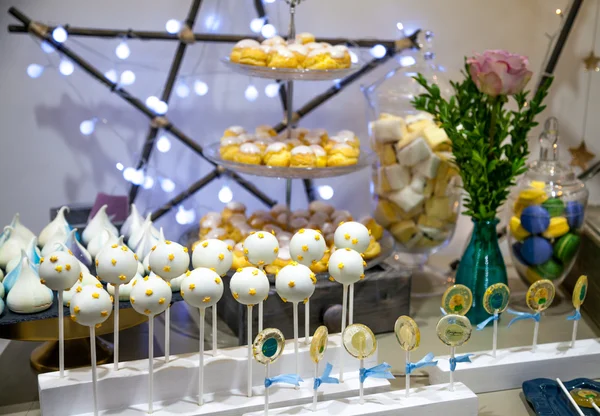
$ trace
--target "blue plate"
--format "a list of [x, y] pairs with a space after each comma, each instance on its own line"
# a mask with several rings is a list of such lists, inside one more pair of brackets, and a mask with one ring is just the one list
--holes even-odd
[[[558, 383], [554, 380], [543, 378], [536, 379], [525, 381], [522, 386], [523, 393], [526, 399], [537, 415], [542, 416], [571, 416], [577, 414], [568, 399], [562, 391]], [[579, 378], [567, 382], [563, 382], [569, 391], [578, 388], [600, 391], [600, 383], [584, 378]], [[589, 408], [579, 407], [586, 416], [597, 416], [596, 412], [593, 408]]]

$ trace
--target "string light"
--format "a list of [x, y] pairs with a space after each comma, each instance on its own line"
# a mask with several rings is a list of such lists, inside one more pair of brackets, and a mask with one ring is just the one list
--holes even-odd
[[179, 205], [178, 208], [175, 218], [177, 222], [178, 223], [182, 225], [190, 224], [194, 222], [196, 217], [195, 211], [192, 209], [186, 210], [183, 206]]
[[43, 51], [44, 52], [48, 54], [54, 52], [55, 50], [54, 46], [53, 46], [49, 43], [45, 41], [42, 41], [40, 46]]
[[358, 63], [359, 60], [357, 55], [353, 51], [349, 51], [349, 54], [351, 58], [351, 62], [355, 64]]
[[555, 11], [555, 14], [560, 16], [561, 14], [562, 16], [562, 10], [559, 8], [558, 7]]
[[127, 43], [124, 40], [119, 43], [115, 49], [115, 53], [118, 58], [122, 60], [123, 60], [127, 59], [130, 55], [130, 49]]
[[123, 170], [123, 176], [126, 181], [132, 181], [133, 178], [135, 174], [135, 169], [131, 167], [128, 167]]
[[277, 0], [264, 0], [265, 3], [273, 3]]
[[265, 23], [265, 19], [261, 18], [255, 18], [251, 20], [250, 24], [250, 28], [252, 32], [256, 33], [260, 33]]
[[146, 99], [145, 103], [148, 108], [153, 109], [154, 109], [155, 105], [160, 101], [158, 97], [154, 96], [150, 96]]
[[374, 57], [379, 59], [384, 57], [385, 56], [387, 52], [386, 48], [382, 45], [381, 44], [377, 44], [370, 49], [370, 54]]
[[415, 64], [416, 62], [415, 58], [411, 56], [401, 56], [399, 60], [401, 65], [404, 66], [411, 66]]
[[62, 75], [67, 76], [71, 75], [74, 71], [74, 66], [72, 62], [69, 60], [64, 58], [60, 60], [59, 67], [59, 71]]
[[125, 86], [131, 85], [135, 82], [136, 78], [135, 73], [130, 70], [126, 70], [121, 73], [120, 79], [120, 83]]
[[219, 200], [223, 203], [230, 203], [233, 198], [233, 194], [231, 190], [227, 185], [223, 185], [218, 194], [218, 196]]
[[142, 186], [145, 189], [151, 189], [154, 185], [154, 180], [153, 178], [149, 176], [145, 176]]
[[168, 137], [163, 135], [157, 141], [156, 146], [158, 150], [162, 153], [164, 153], [168, 152], [171, 148], [171, 142]]
[[132, 179], [131, 177], [131, 182], [136, 185], [141, 185], [145, 182], [145, 177], [144, 172], [140, 169], [141, 170], [136, 170], [132, 168], [133, 170]]
[[27, 71], [28, 76], [32, 78], [37, 78], [41, 76], [44, 70], [44, 66], [37, 64], [30, 64], [27, 68], [26, 73]]
[[170, 19], [166, 22], [165, 27], [166, 31], [171, 34], [176, 34], [180, 32], [181, 28], [181, 22], [175, 19]]
[[197, 95], [202, 96], [206, 95], [207, 94], [209, 89], [208, 85], [204, 82], [197, 79], [194, 83], [194, 90]]
[[334, 191], [332, 187], [328, 185], [321, 185], [323, 186], [318, 186], [318, 192], [320, 196], [323, 200], [329, 200], [333, 197], [334, 193]]
[[66, 30], [61, 26], [57, 26], [52, 32], [52, 36], [55, 41], [59, 43], [62, 43], [66, 41], [68, 37], [68, 34]]
[[265, 95], [270, 98], [273, 98], [277, 96], [279, 92], [280, 87], [280, 83], [270, 83], [266, 85], [265, 90]]
[[168, 110], [168, 105], [166, 102], [159, 100], [155, 105], [154, 109], [157, 114], [164, 115]]
[[248, 101], [252, 102], [256, 100], [257, 99], [259, 94], [257, 88], [253, 85], [251, 84], [246, 88], [245, 93], [245, 97]]
[[113, 69], [110, 70], [104, 73], [104, 76], [111, 81], [111, 82], [116, 83], [118, 79], [117, 72]]
[[164, 179], [161, 179], [161, 189], [165, 192], [169, 193], [175, 190], [175, 183], [170, 179], [166, 178], [162, 178]]
[[275, 27], [271, 24], [265, 24], [261, 29], [260, 34], [265, 38], [270, 38], [276, 35], [277, 31]]
[[94, 131], [97, 120], [96, 118], [92, 118], [94, 119], [86, 120], [82, 121], [80, 125], [80, 130], [81, 134], [87, 136], [91, 135]]
[[206, 27], [209, 31], [213, 31], [217, 30], [220, 26], [221, 22], [221, 19], [215, 14], [211, 14], [205, 19], [205, 23]]
[[123, 171], [124, 167], [125, 166], [121, 163], [119, 162], [115, 164], [117, 165], [116, 166], [117, 170], [122, 171]]
[[186, 83], [181, 81], [177, 85], [175, 89], [175, 92], [177, 96], [181, 98], [185, 98], [189, 96], [190, 92], [190, 88], [188, 87]]
[[404, 25], [400, 22], [399, 21], [396, 25], [396, 26], [399, 31], [403, 31], [404, 29]]

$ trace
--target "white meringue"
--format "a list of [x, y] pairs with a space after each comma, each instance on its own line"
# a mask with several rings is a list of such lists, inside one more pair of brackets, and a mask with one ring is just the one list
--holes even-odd
[[143, 259], [151, 252], [152, 248], [158, 243], [159, 239], [153, 234], [151, 222], [146, 221], [142, 229], [142, 233], [139, 240], [137, 245], [133, 246], [135, 251], [139, 258]]
[[51, 307], [53, 300], [53, 292], [41, 283], [40, 278], [30, 266], [29, 261], [24, 252], [22, 254], [23, 260], [18, 268], [20, 272], [13, 287], [8, 293], [6, 300], [6, 305], [12, 312], [24, 314], [40, 312]]
[[5, 240], [0, 247], [0, 268], [6, 268], [9, 261], [20, 256], [21, 251], [27, 249], [27, 243], [23, 240], [16, 234], [11, 226], [6, 226], [3, 233]]
[[66, 240], [65, 245], [73, 254], [78, 260], [84, 264], [89, 267], [92, 263], [92, 256], [82, 244], [77, 240], [76, 236], [77, 228], [71, 229], [71, 231]]
[[140, 214], [137, 209], [136, 205], [132, 202], [129, 215], [123, 224], [121, 228], [121, 234], [125, 236], [128, 241], [132, 234], [141, 228], [144, 221], [144, 219]]
[[96, 213], [93, 218], [89, 221], [82, 234], [82, 239], [85, 244], [89, 244], [92, 239], [97, 235], [103, 232], [104, 229], [106, 229], [115, 236], [118, 236], [118, 231], [116, 227], [112, 224], [106, 212], [108, 205], [103, 205]]
[[35, 235], [31, 230], [23, 225], [20, 221], [20, 214], [16, 213], [12, 220], [11, 225], [17, 234], [22, 240], [26, 241], [30, 241]]
[[64, 213], [69, 211], [68, 206], [64, 206], [59, 209], [56, 216], [49, 224], [44, 227], [40, 233], [38, 237], [38, 242], [41, 248], [45, 245], [51, 238], [57, 234], [62, 234], [66, 236], [70, 230], [70, 226], [65, 218]]
[[152, 236], [158, 239], [160, 234], [158, 230], [154, 227], [151, 218], [151, 214], [148, 214], [145, 220], [142, 224], [138, 229], [133, 231], [127, 242], [130, 247], [135, 249], [139, 244], [145, 232], [146, 226], [150, 227]]

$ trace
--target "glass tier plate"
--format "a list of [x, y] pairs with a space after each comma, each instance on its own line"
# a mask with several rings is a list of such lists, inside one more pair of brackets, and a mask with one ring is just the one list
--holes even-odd
[[252, 77], [290, 81], [294, 80], [315, 81], [323, 81], [339, 79], [343, 78], [351, 74], [361, 67], [357, 64], [352, 64], [349, 68], [330, 70], [291, 69], [287, 68], [264, 67], [234, 63], [230, 61], [229, 57], [225, 57], [220, 60], [229, 68], [235, 72]]
[[362, 152], [356, 165], [320, 168], [278, 167], [240, 163], [222, 159], [219, 152], [220, 143], [214, 143], [204, 148], [204, 155], [214, 162], [232, 171], [258, 176], [278, 178], [297, 179], [311, 179], [326, 178], [346, 175], [364, 169], [372, 164], [374, 157], [373, 153], [366, 154]]

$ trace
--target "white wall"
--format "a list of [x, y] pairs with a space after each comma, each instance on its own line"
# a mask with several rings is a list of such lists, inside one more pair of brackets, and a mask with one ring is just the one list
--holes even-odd
[[[35, 40], [27, 35], [7, 34], [6, 26], [16, 21], [4, 11], [12, 4], [34, 19], [50, 23], [103, 28], [128, 28], [163, 30], [165, 21], [170, 18], [184, 19], [190, 1], [107, 0], [100, 2], [69, 0], [4, 0], [0, 19], [0, 82], [2, 141], [0, 156], [0, 224], [8, 223], [15, 211], [20, 211], [26, 224], [38, 232], [47, 221], [49, 207], [74, 202], [92, 202], [97, 192], [125, 193], [129, 187], [115, 166], [116, 162], [134, 164], [147, 130], [147, 119], [78, 69], [68, 78], [50, 68], [38, 79], [30, 79], [24, 70], [31, 62], [58, 64], [57, 56], [43, 54]], [[545, 33], [555, 33], [561, 20], [553, 13], [557, 7], [566, 8], [567, 0], [507, 0], [499, 1], [463, 0], [444, 1], [372, 0], [306, 0], [298, 10], [298, 29], [324, 36], [393, 38], [397, 37], [396, 22], [403, 22], [408, 31], [418, 27], [434, 30], [438, 61], [455, 74], [462, 65], [463, 56], [490, 48], [502, 48], [530, 56], [532, 70], [539, 72], [548, 43]], [[204, 97], [173, 98], [168, 116], [186, 133], [202, 144], [214, 143], [227, 125], [275, 124], [282, 119], [278, 99], [267, 99], [262, 92], [266, 81], [254, 80], [262, 95], [255, 103], [246, 102], [243, 95], [249, 79], [230, 73], [218, 60], [228, 52], [230, 46], [196, 44], [188, 49], [181, 74], [207, 81], [211, 91]], [[596, 1], [586, 1], [556, 72], [557, 77], [547, 112], [560, 118], [565, 145], [561, 157], [569, 161], [566, 146], [578, 145], [581, 137], [587, 75], [583, 72], [580, 60], [592, 47]], [[115, 67], [135, 70], [138, 80], [129, 90], [142, 97], [160, 93], [175, 47], [175, 43], [130, 41], [131, 55], [127, 61], [118, 63], [113, 51], [119, 41], [81, 38], [70, 38], [67, 44], [104, 71]], [[176, 191], [167, 196], [157, 184], [151, 191], [142, 191], [139, 200], [144, 209], [154, 209], [201, 176], [210, 172], [210, 167], [173, 138], [173, 149], [167, 154], [154, 152], [149, 173], [171, 177], [177, 185]], [[394, 66], [392, 62], [350, 87], [304, 120], [303, 125], [337, 130], [347, 128], [366, 135], [366, 110], [359, 85], [372, 82]], [[206, 31], [212, 15], [220, 20], [218, 33], [250, 33], [248, 23], [255, 15], [250, 0], [204, 0], [195, 31]], [[332, 202], [361, 216], [369, 211], [368, 191], [369, 171], [364, 171], [350, 177], [327, 180], [337, 190]], [[588, 147], [600, 154], [600, 144], [594, 135], [600, 122], [595, 115], [598, 104], [598, 74], [593, 74], [587, 138]], [[222, 183], [215, 182], [183, 205], [203, 211], [222, 207], [215, 195]], [[98, 126], [94, 135], [85, 138], [79, 131], [80, 121], [94, 116], [108, 119], [108, 126]], [[304, 83], [295, 96], [299, 105], [327, 87], [329, 83]], [[275, 180], [253, 178], [271, 197], [283, 199], [284, 182]], [[287, 27], [286, 7], [282, 0], [277, 0], [268, 10], [281, 32]], [[233, 184], [234, 197], [256, 210], [261, 204]], [[185, 228], [176, 225], [173, 212], [162, 221], [175, 237]], [[306, 201], [298, 183], [293, 205], [300, 207]], [[593, 199], [598, 202], [597, 192], [593, 192]]]

